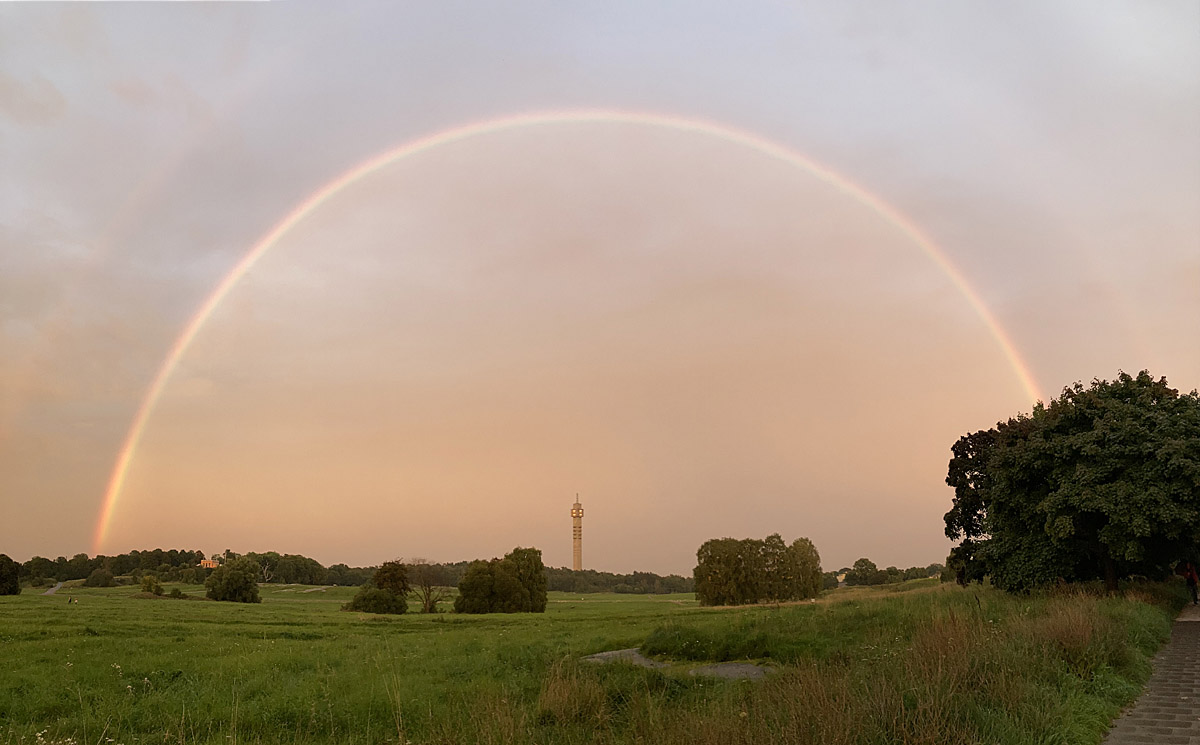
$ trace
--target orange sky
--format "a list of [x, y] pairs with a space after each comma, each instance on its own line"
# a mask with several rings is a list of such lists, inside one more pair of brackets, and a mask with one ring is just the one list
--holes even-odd
[[[380, 549], [447, 560], [529, 544], [542, 547], [550, 564], [567, 564], [566, 506], [578, 490], [586, 507], [587, 565], [625, 571], [646, 567], [686, 573], [697, 545], [713, 535], [783, 533], [911, 564], [938, 560], [945, 452], [959, 430], [988, 424], [988, 410], [1013, 411], [1026, 403], [1019, 383], [997, 346], [946, 276], [895, 226], [811, 175], [735, 144], [635, 126], [598, 124], [485, 136], [402, 161], [344, 191], [277, 245], [228, 297], [183, 360], [150, 424], [115, 515], [109, 544], [127, 545], [152, 532], [173, 545], [200, 530], [237, 545], [267, 545], [368, 562]], [[208, 508], [178, 525], [164, 524], [158, 511], [187, 503]]]
[[[812, 174], [727, 140], [643, 126], [591, 123], [495, 133], [423, 152], [354, 183], [298, 224], [233, 289], [188, 348], [149, 417], [101, 549], [111, 552], [158, 547], [284, 551], [358, 565], [417, 555], [441, 562], [499, 555], [520, 544], [542, 547], [548, 565], [569, 564], [569, 509], [577, 491], [586, 509], [584, 565], [614, 571], [690, 572], [699, 543], [716, 536], [809, 536], [831, 570], [867, 555], [881, 566], [940, 562], [949, 548], [940, 522], [952, 496], [942, 479], [956, 437], [1033, 406], [1002, 349], [954, 282], [894, 224]], [[19, 559], [90, 551], [107, 484], [147, 390], [188, 322], [249, 249], [305, 199], [357, 163], [444, 129], [531, 112], [589, 109], [644, 111], [734, 127], [803, 154], [880, 198], [932, 239], [1002, 326], [1044, 390], [1145, 368], [1187, 391], [1200, 383], [1200, 6], [1182, 1], [1132, 6], [981, 5], [945, 1], [922, 7], [848, 3], [547, 6], [477, 8], [401, 3], [343, 8], [329, 4], [0, 4], [0, 551]]]

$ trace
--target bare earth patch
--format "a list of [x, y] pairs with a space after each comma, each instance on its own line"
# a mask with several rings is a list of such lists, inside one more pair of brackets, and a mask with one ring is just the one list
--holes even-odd
[[657, 668], [668, 667], [666, 663], [647, 658], [636, 648], [628, 648], [603, 652], [583, 657], [584, 661], [600, 663], [623, 661], [639, 666], [651, 668]]
[[737, 679], [760, 680], [767, 676], [767, 668], [753, 663], [735, 662], [723, 662], [692, 669], [688, 674], [694, 676], [714, 677], [728, 679]]
[[[688, 675], [729, 679], [761, 680], [766, 677], [769, 668], [757, 664], [746, 662], [723, 662], [702, 666], [688, 670]], [[588, 662], [603, 663], [623, 661], [639, 666], [658, 669], [672, 667], [669, 663], [647, 658], [636, 648], [630, 648], [603, 652], [587, 656], [581, 659]]]

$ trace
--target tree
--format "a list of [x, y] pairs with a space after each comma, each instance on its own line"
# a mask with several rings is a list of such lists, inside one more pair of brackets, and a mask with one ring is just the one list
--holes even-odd
[[414, 593], [420, 601], [423, 613], [436, 613], [438, 603], [448, 597], [448, 574], [443, 566], [429, 563], [425, 558], [415, 558], [408, 564], [408, 575]]
[[516, 548], [502, 559], [493, 559], [489, 561], [474, 561], [468, 567], [458, 585], [459, 594], [454, 603], [455, 613], [519, 612], [544, 612], [546, 605], [546, 578], [540, 550], [533, 548]]
[[388, 590], [365, 584], [342, 609], [349, 611], [382, 614], [404, 614], [407, 610], [407, 603], [405, 599]]
[[1196, 554], [1200, 544], [1200, 394], [1181, 395], [1162, 378], [1155, 380], [1144, 370], [1135, 377], [1121, 372], [1113, 382], [1095, 379], [1088, 388], [1076, 382], [1048, 405], [1038, 404], [1029, 416], [1020, 415], [989, 430], [962, 437], [953, 449], [946, 483], [956, 488], [953, 507], [945, 516], [947, 536], [963, 541], [947, 561], [963, 577], [989, 576], [996, 586], [1015, 592], [1058, 580], [1076, 581], [1103, 578], [1108, 589], [1115, 590], [1119, 578], [1133, 574], [1160, 575], [1177, 559]]
[[205, 582], [206, 596], [212, 600], [249, 603], [261, 603], [257, 581], [260, 571], [260, 565], [252, 559], [243, 557], [232, 559], [214, 569]]
[[547, 583], [546, 572], [540, 549], [515, 547], [503, 560], [511, 563], [514, 576], [528, 595], [528, 599], [518, 610], [522, 612], [531, 612], [540, 613], [545, 611], [547, 603]]
[[822, 570], [819, 553], [810, 539], [803, 537], [797, 539], [789, 546], [788, 551], [793, 579], [789, 597], [793, 599], [804, 599], [818, 597], [823, 587]]
[[488, 561], [476, 560], [469, 565], [458, 585], [458, 594], [454, 603], [454, 612], [459, 613], [478, 614], [491, 612], [495, 575], [495, 566], [497, 560]]
[[402, 614], [407, 611], [406, 597], [410, 590], [407, 568], [400, 560], [393, 560], [384, 563], [376, 569], [369, 583], [363, 585], [352, 600], [344, 608], [345, 610], [375, 613]]
[[141, 591], [144, 593], [150, 593], [156, 595], [162, 595], [163, 589], [158, 577], [152, 573], [147, 573], [143, 575], [141, 582]]
[[758, 582], [762, 599], [777, 602], [790, 598], [797, 576], [797, 571], [787, 545], [779, 534], [775, 532], [758, 543], [762, 576]]
[[822, 584], [820, 561], [816, 548], [807, 538], [799, 538], [788, 547], [777, 533], [762, 540], [722, 538], [708, 540], [697, 550], [697, 565], [694, 570], [695, 590], [701, 605], [741, 605], [769, 601], [777, 602], [813, 597], [819, 594]]
[[38, 582], [48, 578], [55, 577], [57, 567], [54, 562], [49, 559], [38, 556], [34, 556], [24, 564], [25, 573], [31, 577], [31, 582]]
[[995, 451], [999, 433], [994, 429], [971, 433], [960, 438], [951, 448], [953, 456], [949, 465], [946, 483], [955, 490], [952, 509], [943, 516], [946, 526], [945, 533], [948, 539], [962, 541], [952, 549], [947, 559], [947, 567], [953, 571], [958, 584], [965, 585], [972, 581], [983, 581], [984, 566], [977, 556], [977, 551], [985, 537], [986, 496], [988, 484], [987, 465]]
[[0, 554], [0, 595], [16, 595], [20, 593], [20, 565], [5, 554]]
[[407, 573], [407, 567], [398, 559], [385, 562], [374, 572], [371, 581], [372, 585], [390, 592], [399, 597], [405, 597], [411, 590]]
[[739, 571], [741, 542], [734, 538], [709, 539], [697, 550], [697, 565], [694, 570], [695, 590], [700, 605], [736, 605], [745, 603], [754, 590], [745, 585]]

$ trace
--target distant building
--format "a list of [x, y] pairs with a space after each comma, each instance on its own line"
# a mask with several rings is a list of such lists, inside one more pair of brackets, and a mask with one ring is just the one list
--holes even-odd
[[582, 524], [583, 510], [577, 494], [577, 498], [571, 511], [571, 515], [573, 519], [573, 571], [581, 571], [583, 567], [582, 562]]
[[202, 559], [199, 564], [200, 568], [210, 569], [214, 569], [218, 567], [218, 562], [213, 559]]

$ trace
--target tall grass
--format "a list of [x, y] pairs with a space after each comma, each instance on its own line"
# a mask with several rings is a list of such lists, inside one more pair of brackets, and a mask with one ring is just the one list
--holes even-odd
[[[638, 706], [617, 708], [596, 692], [606, 686], [604, 673], [567, 666], [553, 670], [554, 719], [572, 721], [571, 702], [587, 702], [587, 717], [608, 725], [603, 741], [639, 741], [663, 743], [781, 743], [911, 745], [1098, 743], [1112, 718], [1136, 694], [1149, 672], [1148, 659], [1169, 634], [1169, 614], [1160, 608], [1122, 599], [1103, 599], [1086, 594], [1018, 599], [989, 592], [966, 593], [956, 589], [898, 602], [896, 598], [818, 608], [795, 608], [751, 617], [706, 619], [696, 624], [671, 623], [652, 634], [646, 648], [670, 649], [691, 659], [728, 659], [749, 649], [793, 662], [761, 684], [718, 684], [710, 695], [689, 695], [672, 705], [656, 694], [651, 682], [660, 672], [627, 670], [644, 678], [644, 701]], [[791, 634], [828, 634], [843, 620], [855, 631], [813, 658], [801, 659]], [[879, 627], [869, 631], [859, 622], [865, 617], [877, 618]]]

